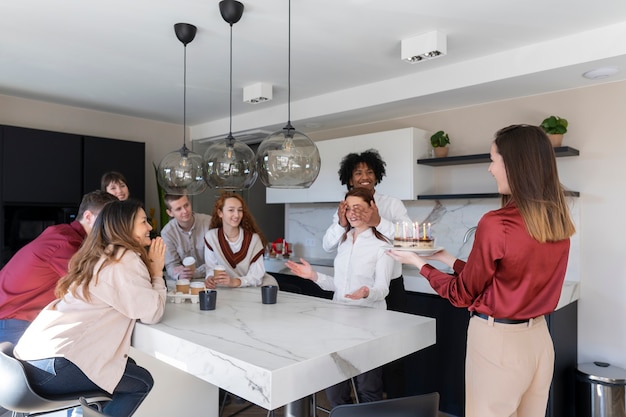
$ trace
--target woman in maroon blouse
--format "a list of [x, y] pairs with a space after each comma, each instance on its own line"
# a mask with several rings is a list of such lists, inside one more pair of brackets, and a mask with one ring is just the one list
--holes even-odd
[[389, 254], [396, 260], [415, 265], [437, 293], [458, 307], [467, 307], [472, 315], [469, 325], [466, 358], [466, 417], [500, 417], [505, 416], [532, 417], [545, 415], [554, 363], [554, 349], [544, 316], [552, 312], [557, 306], [566, 271], [571, 237], [575, 231], [558, 176], [553, 149], [546, 135], [538, 126], [515, 125], [499, 130], [491, 147], [489, 172], [493, 175], [502, 198], [502, 208], [486, 213], [478, 224], [473, 247], [467, 261], [463, 262], [444, 250], [426, 258], [442, 262], [453, 268], [454, 275], [444, 273], [427, 264], [425, 259], [413, 253], [390, 250]]

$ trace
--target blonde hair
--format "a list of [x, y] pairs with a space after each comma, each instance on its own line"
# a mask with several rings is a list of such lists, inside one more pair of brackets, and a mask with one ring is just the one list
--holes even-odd
[[537, 126], [521, 125], [513, 125], [498, 131], [494, 141], [498, 153], [502, 156], [507, 175], [511, 195], [503, 195], [502, 200], [503, 206], [513, 200], [523, 218], [529, 233], [533, 238], [542, 243], [558, 241], [571, 237], [576, 231], [570, 216], [563, 189], [559, 180], [553, 147], [544, 131]]

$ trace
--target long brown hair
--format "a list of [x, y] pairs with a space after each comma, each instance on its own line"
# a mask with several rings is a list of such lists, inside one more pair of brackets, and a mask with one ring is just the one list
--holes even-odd
[[[369, 207], [374, 199], [373, 192], [368, 189], [360, 187], [356, 187], [349, 190], [345, 195], [344, 200], [352, 196], [361, 198]], [[372, 226], [371, 228], [373, 233], [378, 239], [383, 241], [389, 243], [389, 239]], [[346, 230], [342, 237], [341, 242], [345, 241], [347, 237], [348, 232], [353, 228], [348, 221], [348, 226], [346, 226]]]
[[[89, 285], [92, 280], [97, 280], [98, 272], [108, 265], [117, 262], [124, 252], [128, 250], [138, 253], [146, 266], [148, 268], [149, 262], [146, 250], [133, 235], [134, 223], [139, 210], [142, 206], [141, 202], [131, 199], [123, 201], [116, 200], [105, 205], [100, 212], [91, 231], [78, 251], [70, 260], [68, 274], [58, 281], [55, 292], [56, 298], [62, 298], [68, 291], [77, 298], [77, 287], [82, 286], [85, 301], [90, 301]], [[104, 261], [96, 272], [94, 268], [103, 256]]]
[[214, 205], [210, 225], [210, 229], [217, 228], [221, 228], [223, 225], [222, 219], [219, 215], [219, 211], [222, 211], [226, 200], [230, 198], [236, 198], [242, 205], [243, 210], [242, 219], [240, 223], [240, 227], [249, 232], [258, 234], [264, 246], [266, 246], [267, 241], [261, 230], [257, 225], [244, 200], [239, 194], [228, 192], [222, 192], [219, 196]]
[[575, 233], [575, 227], [570, 217], [569, 209], [566, 202], [562, 186], [559, 180], [555, 157], [553, 148], [545, 132], [537, 126], [521, 125], [514, 125], [502, 129], [497, 132], [494, 142], [497, 148], [498, 153], [502, 156], [507, 175], [511, 195], [502, 197], [503, 206], [511, 200], [514, 201], [524, 219], [529, 234], [539, 242], [557, 241], [568, 238]]

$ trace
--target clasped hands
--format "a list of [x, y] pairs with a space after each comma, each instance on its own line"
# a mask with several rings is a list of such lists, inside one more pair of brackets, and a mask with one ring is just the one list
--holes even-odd
[[165, 261], [165, 257], [166, 245], [161, 237], [157, 237], [151, 240], [150, 248], [149, 246], [148, 251], [148, 258], [150, 262], [149, 268], [151, 277], [162, 277]]

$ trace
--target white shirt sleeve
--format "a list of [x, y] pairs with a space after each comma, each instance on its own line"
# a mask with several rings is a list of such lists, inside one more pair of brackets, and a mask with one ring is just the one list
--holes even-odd
[[327, 252], [332, 252], [336, 250], [339, 243], [346, 229], [339, 224], [339, 219], [336, 211], [333, 216], [333, 222], [328, 228], [325, 233], [322, 241], [323, 249]]
[[335, 288], [334, 278], [331, 276], [318, 272], [317, 271], [318, 279], [315, 283], [322, 289], [328, 291], [335, 291], [336, 286]]
[[256, 286], [260, 286], [262, 281], [265, 274], [264, 260], [262, 256], [254, 262], [250, 264], [248, 272], [245, 276], [239, 277], [241, 281], [241, 287]]

